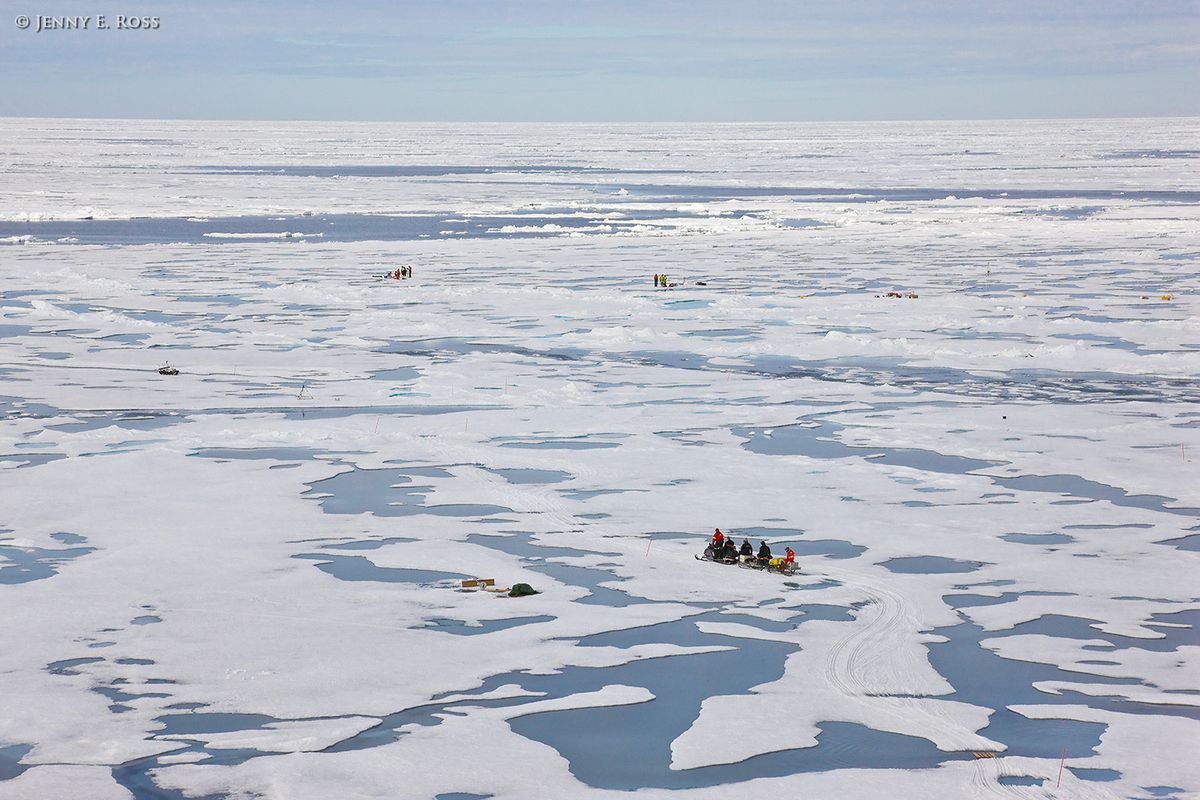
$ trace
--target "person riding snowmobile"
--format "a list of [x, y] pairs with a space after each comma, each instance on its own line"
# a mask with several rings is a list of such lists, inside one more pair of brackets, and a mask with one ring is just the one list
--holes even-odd
[[725, 561], [732, 562], [736, 562], [738, 559], [738, 549], [736, 544], [731, 537], [726, 537], [722, 556]]

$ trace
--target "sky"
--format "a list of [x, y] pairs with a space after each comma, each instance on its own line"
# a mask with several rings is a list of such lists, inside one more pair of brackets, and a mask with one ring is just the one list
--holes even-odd
[[[1026, 118], [1200, 115], [1200, 0], [739, 0], [732, 2], [653, 0], [351, 0], [323, 2], [139, 2], [135, 0], [3, 0], [7, 9], [0, 21], [0, 116], [421, 121], [784, 121]], [[87, 30], [37, 30], [40, 17], [90, 17]], [[157, 28], [121, 28], [118, 17], [158, 17]], [[29, 18], [29, 28], [19, 28], [19, 14]]]

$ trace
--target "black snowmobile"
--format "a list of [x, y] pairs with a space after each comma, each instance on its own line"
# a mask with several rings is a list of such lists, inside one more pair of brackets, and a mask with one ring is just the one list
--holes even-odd
[[739, 563], [739, 560], [735, 552], [732, 556], [726, 554], [729, 552], [723, 546], [715, 549], [711, 543], [705, 549], [702, 555], [694, 556], [699, 560], [708, 561], [721, 564], [732, 565]]

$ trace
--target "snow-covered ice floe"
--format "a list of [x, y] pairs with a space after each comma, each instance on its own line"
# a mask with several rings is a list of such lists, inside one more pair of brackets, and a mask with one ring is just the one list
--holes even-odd
[[[361, 797], [1186, 797], [1200, 794], [1197, 560], [1200, 547], [1200, 302], [1197, 120], [704, 126], [430, 126], [143, 123], [136, 169], [108, 145], [130, 122], [8, 120], [0, 227], [0, 585], [6, 646], [0, 649], [0, 798]], [[694, 560], [713, 528], [796, 552], [801, 572], [791, 577]], [[517, 598], [495, 590], [521, 583], [541, 593]]]

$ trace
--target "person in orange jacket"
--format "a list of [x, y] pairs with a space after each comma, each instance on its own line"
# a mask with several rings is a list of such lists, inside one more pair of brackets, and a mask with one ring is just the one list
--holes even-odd
[[719, 528], [716, 528], [711, 540], [711, 544], [714, 550], [715, 551], [724, 547], [724, 535]]

